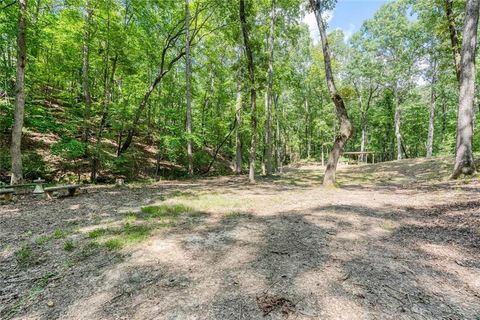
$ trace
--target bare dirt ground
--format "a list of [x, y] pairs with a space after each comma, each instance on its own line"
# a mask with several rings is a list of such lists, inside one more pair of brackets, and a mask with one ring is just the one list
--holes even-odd
[[229, 177], [181, 182], [163, 182], [153, 185], [135, 185], [122, 189], [107, 187], [86, 188], [79, 196], [48, 201], [21, 196], [15, 204], [0, 206], [0, 319], [33, 319], [473, 319], [480, 320], [480, 184], [477, 179], [454, 182], [446, 180], [449, 168], [445, 159], [415, 160], [340, 168], [338, 176], [340, 189], [326, 189], [321, 186], [322, 169], [314, 164], [290, 168], [282, 176], [260, 179], [258, 184], [250, 186], [244, 177]]

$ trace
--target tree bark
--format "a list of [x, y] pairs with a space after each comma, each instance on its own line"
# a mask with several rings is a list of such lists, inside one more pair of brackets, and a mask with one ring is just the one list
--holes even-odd
[[273, 96], [273, 85], [274, 77], [273, 79], [274, 67], [274, 52], [275, 30], [275, 25], [276, 17], [275, 13], [276, 5], [276, 0], [272, 0], [271, 5], [271, 21], [269, 37], [269, 50], [268, 73], [267, 100], [267, 107], [266, 128], [265, 126], [266, 134], [265, 164], [266, 174], [268, 176], [272, 175], [272, 150], [273, 146], [272, 135], [272, 118]]
[[397, 149], [397, 160], [401, 160], [402, 158], [402, 145], [401, 124], [401, 108], [397, 90], [395, 87], [394, 91], [395, 109], [394, 121], [395, 133]]
[[249, 179], [250, 183], [255, 183], [255, 162], [256, 158], [257, 136], [257, 123], [256, 98], [255, 75], [255, 67], [253, 58], [253, 54], [249, 39], [249, 35], [246, 15], [245, 8], [245, 0], [240, 0], [240, 8], [239, 13], [240, 17], [240, 21], [246, 55], [248, 63], [248, 67], [250, 86], [251, 120], [251, 141], [249, 163]]
[[90, 56], [90, 49], [89, 45], [90, 39], [90, 23], [92, 12], [90, 8], [89, 1], [87, 1], [85, 8], [85, 20], [83, 45], [82, 70], [82, 84], [84, 99], [85, 106], [84, 115], [84, 125], [82, 138], [83, 142], [88, 143], [90, 132], [91, 101], [90, 84], [89, 78]]
[[189, 0], [185, 0], [185, 13], [186, 35], [185, 33], [186, 41], [185, 48], [186, 70], [186, 122], [187, 144], [188, 171], [188, 173], [191, 177], [193, 174], [193, 141], [191, 136], [192, 134], [192, 95], [191, 88], [192, 74], [191, 69], [190, 46], [190, 25]]
[[237, 83], [236, 104], [235, 108], [236, 116], [236, 122], [237, 124], [235, 128], [235, 146], [236, 150], [235, 163], [235, 174], [241, 174], [243, 165], [242, 156], [242, 145], [241, 138], [240, 129], [242, 118], [241, 112], [242, 110], [242, 86], [240, 76], [237, 76]]
[[314, 11], [319, 30], [324, 58], [325, 70], [328, 89], [332, 100], [336, 109], [336, 113], [340, 123], [339, 133], [336, 138], [326, 167], [323, 183], [326, 186], [334, 186], [336, 182], [336, 172], [338, 161], [348, 140], [354, 135], [354, 128], [349, 118], [343, 99], [337, 90], [334, 80], [331, 64], [330, 51], [326, 32], [326, 28], [321, 13], [320, 6], [317, 0], [310, 0], [311, 6]]
[[426, 157], [431, 158], [433, 154], [433, 149], [434, 129], [435, 115], [436, 105], [436, 101], [437, 99], [435, 90], [436, 78], [436, 61], [434, 61], [433, 64], [433, 72], [431, 84], [431, 98], [430, 105], [429, 124], [428, 128], [427, 147]]
[[461, 57], [461, 51], [459, 38], [457, 32], [454, 14], [453, 13], [453, 0], [445, 0], [445, 7], [448, 24], [450, 36], [451, 46], [453, 56], [455, 65], [455, 69], [457, 80], [460, 83]]
[[16, 78], [16, 93], [15, 104], [14, 123], [12, 133], [11, 156], [12, 168], [11, 185], [23, 183], [22, 157], [21, 148], [22, 132], [24, 120], [25, 96], [25, 82], [26, 50], [26, 28], [27, 0], [19, 0], [19, 13], [17, 25], [17, 55]]
[[472, 146], [473, 129], [474, 107], [475, 81], [475, 59], [477, 39], [477, 33], [480, 5], [480, 0], [468, 0], [466, 6], [465, 23], [461, 55], [460, 85], [459, 102], [457, 125], [456, 157], [454, 169], [451, 177], [454, 179], [458, 178], [461, 174], [469, 175], [474, 174], [476, 170], [473, 157]]

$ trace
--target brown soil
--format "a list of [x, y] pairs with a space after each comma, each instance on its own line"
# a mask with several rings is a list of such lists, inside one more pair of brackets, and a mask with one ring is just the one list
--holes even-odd
[[[454, 182], [444, 180], [449, 168], [444, 159], [432, 161], [414, 160], [373, 165], [342, 167], [339, 173], [340, 189], [326, 189], [321, 186], [321, 168], [312, 164], [289, 170], [282, 176], [261, 179], [254, 187], [243, 177], [227, 177], [115, 189], [110, 187], [84, 188], [84, 193], [72, 198], [61, 198], [49, 201], [23, 197], [14, 204], [0, 206], [0, 318], [31, 319], [416, 319], [480, 319], [480, 185], [477, 180]], [[92, 240], [89, 232], [100, 227], [112, 228], [124, 225], [142, 206], [159, 206], [185, 208], [167, 224], [160, 226], [138, 213], [132, 224], [154, 226], [146, 237], [115, 250], [104, 245], [109, 235]], [[66, 250], [66, 242], [74, 243], [74, 249]]]

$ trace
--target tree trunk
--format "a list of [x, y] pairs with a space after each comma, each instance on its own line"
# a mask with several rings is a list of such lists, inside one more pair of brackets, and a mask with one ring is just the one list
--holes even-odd
[[477, 39], [477, 33], [480, 5], [480, 0], [468, 0], [466, 8], [465, 21], [461, 57], [460, 84], [459, 105], [458, 111], [457, 130], [456, 157], [454, 169], [451, 178], [456, 179], [462, 174], [472, 175], [476, 170], [473, 157], [472, 146], [473, 129], [475, 82], [475, 59]]
[[253, 54], [252, 49], [250, 45], [247, 21], [245, 10], [245, 0], [240, 0], [240, 17], [241, 27], [245, 49], [245, 51], [248, 63], [248, 68], [250, 84], [251, 115], [251, 141], [249, 163], [249, 180], [251, 183], [255, 183], [255, 162], [256, 158], [257, 136], [257, 129], [256, 98], [255, 75], [255, 67], [253, 59]]
[[19, 0], [19, 13], [17, 25], [17, 58], [16, 81], [16, 93], [15, 104], [14, 123], [12, 133], [11, 155], [12, 167], [11, 184], [19, 184], [23, 182], [22, 157], [21, 148], [22, 132], [24, 120], [25, 96], [25, 77], [26, 55], [26, 24], [27, 4], [26, 0]]
[[453, 0], [445, 0], [445, 7], [448, 24], [450, 36], [451, 46], [452, 51], [455, 65], [455, 69], [457, 81], [460, 82], [461, 58], [460, 45], [459, 38], [457, 32], [455, 20], [453, 12]]
[[237, 83], [236, 106], [235, 110], [236, 114], [236, 122], [237, 124], [235, 128], [235, 146], [236, 150], [235, 163], [235, 174], [241, 174], [243, 165], [242, 158], [242, 143], [241, 139], [240, 130], [242, 118], [241, 114], [242, 108], [242, 86], [240, 76], [237, 76]]
[[192, 74], [191, 69], [190, 46], [190, 25], [189, 0], [185, 0], [185, 8], [186, 16], [185, 14], [186, 32], [186, 45], [185, 49], [186, 67], [186, 122], [187, 144], [188, 169], [188, 173], [190, 176], [193, 175], [193, 141], [191, 136], [192, 134], [192, 99], [191, 86]]
[[316, 19], [320, 34], [324, 59], [325, 69], [327, 84], [331, 98], [336, 108], [336, 113], [340, 123], [339, 133], [335, 140], [326, 168], [323, 183], [326, 186], [334, 186], [336, 181], [336, 171], [338, 162], [345, 145], [354, 133], [354, 128], [350, 120], [343, 100], [341, 96], [338, 92], [335, 85], [331, 64], [330, 51], [325, 26], [318, 3], [314, 0], [310, 0]]
[[397, 160], [401, 160], [402, 158], [402, 146], [401, 125], [401, 108], [398, 95], [397, 89], [395, 88], [394, 96], [395, 104], [395, 110], [394, 121], [395, 133], [397, 149]]
[[361, 136], [361, 150], [360, 148], [361, 153], [360, 158], [362, 162], [365, 162], [365, 156], [364, 152], [366, 152], [367, 136], [367, 121], [365, 112], [362, 112], [361, 115], [361, 131], [362, 129]]
[[89, 31], [92, 12], [89, 5], [89, 3], [87, 0], [85, 10], [85, 20], [83, 46], [83, 54], [82, 61], [83, 59], [82, 70], [82, 83], [84, 99], [85, 106], [84, 115], [84, 125], [82, 138], [83, 142], [88, 143], [90, 132], [91, 101], [90, 84], [89, 78], [90, 54], [90, 49], [89, 45], [90, 39], [90, 31]]
[[431, 85], [431, 101], [430, 105], [429, 124], [428, 129], [427, 148], [427, 152], [426, 156], [427, 158], [431, 158], [433, 154], [433, 150], [434, 128], [435, 117], [436, 101], [437, 99], [435, 91], [436, 77], [436, 63], [434, 60], [433, 69], [433, 73]]
[[268, 73], [267, 100], [267, 109], [266, 128], [265, 126], [266, 134], [266, 142], [265, 159], [265, 163], [266, 175], [269, 176], [272, 174], [272, 148], [273, 144], [272, 137], [272, 117], [273, 95], [273, 85], [274, 51], [275, 29], [275, 25], [276, 15], [275, 17], [276, 0], [272, 0], [271, 5], [271, 21], [269, 39], [269, 50]]

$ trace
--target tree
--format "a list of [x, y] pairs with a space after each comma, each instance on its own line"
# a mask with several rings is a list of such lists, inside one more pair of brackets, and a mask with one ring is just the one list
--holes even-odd
[[337, 90], [334, 80], [334, 76], [332, 70], [329, 45], [327, 37], [325, 23], [321, 14], [326, 10], [330, 9], [333, 4], [332, 2], [317, 0], [310, 0], [311, 7], [314, 11], [320, 35], [324, 59], [326, 80], [331, 99], [335, 105], [336, 111], [340, 124], [339, 133], [335, 140], [333, 147], [331, 151], [325, 172], [323, 183], [326, 186], [333, 186], [336, 181], [336, 170], [339, 158], [345, 145], [354, 133], [354, 128], [348, 116], [347, 110], [343, 99]]
[[465, 12], [465, 22], [463, 36], [461, 57], [459, 103], [457, 125], [457, 134], [456, 153], [454, 169], [451, 177], [454, 179], [458, 178], [461, 174], [469, 175], [474, 174], [476, 170], [473, 156], [472, 147], [474, 108], [475, 82], [475, 59], [477, 40], [477, 34], [480, 5], [480, 0], [468, 0]]
[[26, 48], [26, 32], [27, 0], [18, 0], [19, 10], [17, 26], [17, 56], [16, 79], [15, 87], [16, 87], [15, 109], [14, 118], [14, 124], [12, 132], [11, 155], [12, 170], [11, 179], [11, 184], [18, 184], [23, 181], [22, 158], [21, 145], [23, 125], [24, 123], [25, 95], [25, 73], [27, 49]]
[[269, 53], [268, 68], [268, 74], [267, 97], [267, 111], [265, 129], [265, 163], [266, 175], [268, 176], [272, 174], [272, 155], [273, 151], [272, 130], [272, 119], [273, 97], [273, 87], [274, 55], [275, 33], [275, 22], [276, 18], [275, 13], [276, 8], [275, 4], [275, 0], [272, 0], [271, 4], [270, 25], [270, 30], [268, 40], [268, 49]]
[[186, 74], [186, 122], [187, 144], [188, 170], [188, 175], [193, 175], [193, 141], [191, 136], [192, 132], [192, 94], [191, 89], [192, 75], [191, 68], [190, 45], [190, 21], [189, 4], [189, 0], [185, 0], [185, 20], [186, 30], [185, 34], [186, 42], [185, 46]]
[[248, 69], [250, 90], [250, 102], [251, 106], [250, 110], [251, 114], [251, 141], [249, 163], [249, 179], [250, 183], [255, 183], [255, 165], [256, 159], [257, 137], [257, 121], [256, 98], [255, 75], [255, 66], [253, 58], [253, 53], [249, 37], [249, 31], [245, 7], [245, 0], [240, 0], [239, 14], [240, 18], [240, 22], [244, 45], [244, 49], [247, 60], [248, 65]]

